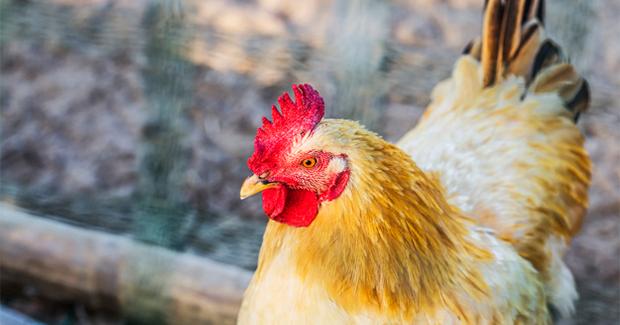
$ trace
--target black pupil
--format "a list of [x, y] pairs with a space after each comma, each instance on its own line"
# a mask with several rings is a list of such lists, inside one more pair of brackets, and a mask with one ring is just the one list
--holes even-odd
[[312, 165], [312, 161], [308, 159], [308, 160], [305, 161], [305, 165], [307, 166], [311, 166]]

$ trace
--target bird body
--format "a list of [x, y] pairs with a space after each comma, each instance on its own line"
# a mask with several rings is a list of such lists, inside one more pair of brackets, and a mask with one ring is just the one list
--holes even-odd
[[[400, 140], [397, 144], [411, 155], [424, 171], [436, 173], [445, 187], [449, 201], [482, 225], [494, 230], [497, 237], [512, 244], [522, 257], [530, 261], [543, 276], [550, 303], [564, 315], [570, 314], [577, 295], [572, 275], [561, 259], [572, 238], [579, 229], [586, 209], [591, 164], [583, 145], [584, 138], [573, 122], [571, 112], [565, 109], [561, 98], [555, 93], [530, 94], [522, 99], [522, 94], [527, 91], [524, 79], [513, 77], [491, 88], [483, 88], [479, 77], [481, 66], [470, 57], [463, 57], [458, 61], [451, 79], [441, 84], [435, 89], [433, 101], [419, 125]], [[467, 81], [468, 87], [460, 86]]]
[[578, 231], [586, 208], [591, 164], [583, 146], [583, 138], [574, 123], [588, 105], [588, 85], [563, 58], [559, 48], [542, 35], [542, 1], [490, 1], [486, 2], [482, 38], [471, 43], [455, 65], [452, 76], [434, 88], [431, 103], [419, 124], [394, 146], [352, 120], [323, 119], [324, 103], [318, 92], [308, 85], [293, 86], [295, 101], [285, 94], [278, 99], [280, 109], [272, 108], [273, 121], [265, 120], [257, 132], [254, 152], [247, 164], [255, 174], [242, 184], [241, 198], [262, 192], [264, 210], [269, 218], [255, 274], [246, 292], [239, 317], [241, 324], [548, 324], [554, 310], [565, 316], [571, 313], [576, 293], [571, 273], [561, 259], [573, 235]]
[[422, 172], [403, 151], [353, 122], [342, 120], [323, 120], [309, 137], [300, 141], [302, 145], [330, 152], [347, 152], [351, 175], [347, 188], [338, 198], [323, 204], [314, 222], [308, 227], [294, 227], [271, 220], [267, 225], [257, 271], [246, 293], [239, 322], [247, 324], [369, 323], [404, 323], [441, 324], [458, 322], [480, 324], [500, 321], [513, 322], [520, 319], [544, 323], [548, 317], [542, 285], [535, 270], [506, 243], [499, 240], [488, 230], [480, 227], [448, 202], [437, 179]]

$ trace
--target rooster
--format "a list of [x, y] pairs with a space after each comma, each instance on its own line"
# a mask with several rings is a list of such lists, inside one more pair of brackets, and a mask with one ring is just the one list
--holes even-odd
[[418, 125], [394, 145], [354, 121], [324, 118], [324, 101], [310, 85], [293, 85], [294, 101], [286, 92], [278, 100], [280, 109], [272, 107], [272, 121], [265, 118], [255, 137], [254, 152], [247, 162], [254, 175], [245, 180], [240, 191], [241, 199], [262, 192], [263, 208], [270, 220], [266, 228], [257, 269], [247, 289], [238, 319], [239, 324], [551, 324], [553, 315], [569, 316], [577, 296], [572, 275], [561, 258], [580, 225], [587, 206], [587, 192], [590, 180], [590, 161], [575, 123], [589, 103], [588, 84], [567, 61], [558, 46], [543, 35], [544, 3], [536, 0], [490, 0], [485, 3], [482, 36], [469, 44], [455, 65], [452, 76], [435, 87], [430, 104]]

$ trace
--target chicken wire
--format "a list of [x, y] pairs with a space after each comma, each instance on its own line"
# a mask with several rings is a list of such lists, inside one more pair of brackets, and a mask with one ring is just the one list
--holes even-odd
[[[42, 216], [87, 228], [125, 235], [147, 242], [201, 255], [251, 270], [255, 268], [265, 220], [258, 197], [239, 203], [238, 188], [249, 171], [244, 163], [251, 152], [253, 135], [261, 119], [280, 93], [296, 82], [312, 82], [326, 98], [327, 115], [358, 120], [393, 141], [413, 126], [429, 99], [431, 88], [448, 74], [464, 43], [479, 33], [481, 1], [365, 1], [323, 0], [296, 2], [269, 0], [247, 1], [142, 1], [0, 0], [0, 46], [2, 51], [0, 89], [1, 119], [1, 197]], [[612, 321], [617, 313], [609, 308], [618, 298], [617, 286], [620, 267], [614, 263], [620, 244], [610, 238], [618, 234], [617, 217], [619, 186], [614, 183], [620, 176], [615, 162], [620, 158], [613, 146], [619, 135], [613, 125], [620, 122], [617, 100], [612, 95], [620, 83], [609, 71], [619, 68], [617, 46], [599, 46], [612, 30], [613, 12], [620, 13], [615, 1], [573, 2], [569, 6], [558, 0], [549, 5], [551, 34], [563, 41], [593, 86], [593, 108], [582, 124], [595, 165], [592, 206], [582, 237], [576, 239], [576, 253], [568, 257], [585, 298], [578, 307], [578, 323], [594, 320]], [[581, 17], [569, 28], [562, 24], [577, 11]], [[597, 14], [602, 27], [591, 30]], [[593, 271], [597, 281], [585, 281]], [[588, 262], [585, 255], [599, 256]], [[601, 263], [609, 267], [591, 269]], [[613, 242], [611, 250], [602, 243]]]
[[[281, 92], [300, 79], [321, 84], [331, 109], [327, 115], [358, 119], [378, 131], [385, 131], [386, 117], [379, 115], [387, 102], [427, 101], [428, 85], [412, 93], [409, 85], [388, 96], [387, 87], [400, 89], [397, 80], [408, 77], [402, 66], [423, 67], [429, 75], [446, 75], [454, 55], [437, 50], [432, 61], [425, 49], [414, 49], [400, 56], [398, 43], [389, 39], [387, 2], [336, 1], [325, 8], [309, 8], [309, 16], [294, 19], [320, 21], [311, 32], [301, 27], [286, 29], [270, 26], [282, 18], [264, 8], [248, 26], [230, 27], [208, 8], [213, 5], [240, 17], [253, 7], [232, 2], [153, 1], [149, 2], [93, 1], [78, 5], [70, 1], [3, 1], [3, 75], [16, 82], [4, 83], [2, 162], [2, 194], [22, 206], [81, 226], [130, 235], [147, 242], [179, 249], [190, 249], [218, 260], [253, 269], [265, 220], [257, 198], [240, 205], [237, 188], [248, 171], [244, 162], [251, 152], [252, 139], [259, 120]], [[419, 114], [419, 110], [400, 105], [394, 120], [399, 120], [400, 128], [387, 130], [388, 136], [405, 132]], [[191, 14], [194, 10], [206, 17], [199, 19]], [[328, 33], [332, 29], [344, 30], [341, 34]]]

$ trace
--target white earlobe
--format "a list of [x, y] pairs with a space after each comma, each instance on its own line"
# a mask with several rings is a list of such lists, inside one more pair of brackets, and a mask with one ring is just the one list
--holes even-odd
[[345, 170], [347, 166], [347, 161], [342, 157], [335, 157], [331, 159], [327, 168], [327, 171], [331, 173], [339, 173]]

